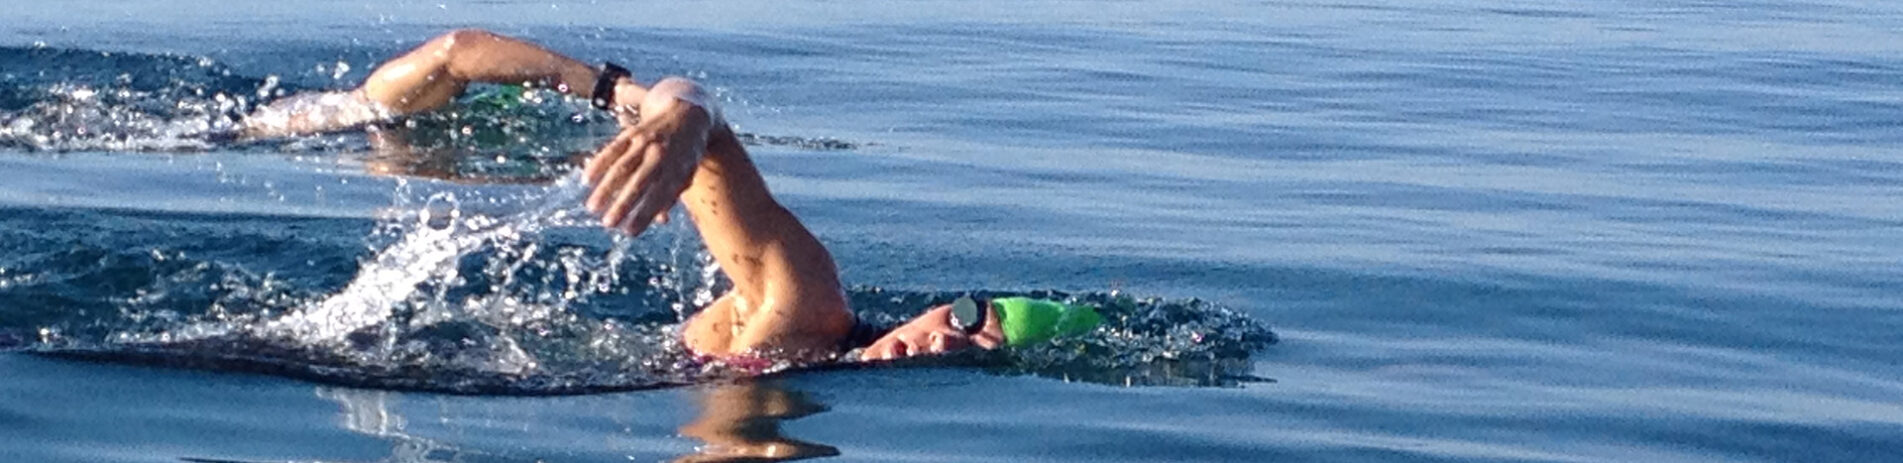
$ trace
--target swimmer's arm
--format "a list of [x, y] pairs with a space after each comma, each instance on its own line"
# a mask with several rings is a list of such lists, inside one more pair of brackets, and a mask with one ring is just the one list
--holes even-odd
[[678, 199], [683, 203], [709, 250], [733, 282], [735, 288], [690, 320], [682, 333], [688, 346], [705, 355], [738, 354], [775, 350], [790, 353], [832, 353], [840, 340], [848, 335], [853, 323], [832, 257], [821, 242], [792, 214], [773, 198], [765, 182], [731, 128], [721, 119], [709, 93], [688, 79], [669, 78], [657, 83], [640, 105], [641, 123], [629, 127], [588, 163], [587, 178], [596, 188], [587, 205], [603, 216], [604, 224], [637, 235]]
[[[593, 98], [598, 71], [587, 64], [522, 40], [474, 29], [464, 29], [446, 33], [378, 66], [354, 92], [366, 101], [380, 106], [391, 115], [412, 114], [436, 109], [446, 105], [462, 94], [470, 83], [530, 83], [551, 88], [580, 98]], [[298, 108], [276, 108], [267, 105], [246, 122], [246, 136], [263, 137], [324, 132], [348, 128], [372, 121], [366, 120], [304, 117], [300, 114], [270, 114], [274, 111], [296, 112]], [[641, 101], [645, 90], [624, 79], [616, 85], [616, 103], [631, 104]]]
[[513, 84], [528, 83], [549, 87], [574, 96], [591, 99], [598, 72], [587, 64], [526, 41], [476, 29], [462, 29], [441, 35], [400, 56], [380, 65], [366, 80], [359, 90], [367, 98], [403, 115], [441, 108], [459, 96], [468, 84], [476, 82]]

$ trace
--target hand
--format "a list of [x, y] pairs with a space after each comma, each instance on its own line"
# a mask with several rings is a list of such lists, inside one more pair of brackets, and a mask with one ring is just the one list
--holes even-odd
[[713, 121], [707, 109], [698, 105], [671, 98], [660, 101], [649, 97], [641, 107], [642, 118], [638, 124], [624, 127], [621, 133], [590, 159], [585, 170], [586, 179], [594, 189], [585, 204], [591, 211], [600, 215], [604, 226], [619, 229], [637, 236], [656, 221], [665, 222], [665, 215], [689, 184], [705, 151]]

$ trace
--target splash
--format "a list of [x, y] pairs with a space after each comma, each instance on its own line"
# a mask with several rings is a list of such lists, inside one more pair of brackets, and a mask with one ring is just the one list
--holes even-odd
[[236, 131], [239, 119], [257, 99], [270, 96], [281, 90], [274, 81], [267, 82], [235, 75], [231, 70], [207, 58], [35, 47], [31, 48], [0, 47], [0, 145], [42, 151], [101, 150], [128, 151], [203, 150]]
[[[129, 218], [101, 212], [0, 215], [0, 241], [20, 244], [25, 255], [0, 259], [10, 284], [0, 295], [11, 306], [59, 298], [71, 302], [38, 317], [13, 307], [0, 322], [0, 343], [55, 355], [276, 374], [350, 386], [486, 394], [565, 394], [671, 386], [752, 374], [693, 361], [676, 342], [675, 325], [728, 286], [690, 231], [678, 222], [641, 239], [609, 238], [577, 204], [585, 190], [572, 176], [550, 186], [476, 190], [419, 181], [401, 186], [397, 204], [367, 229], [323, 219], [296, 226], [321, 236], [370, 236], [353, 246], [331, 241], [311, 242], [266, 231], [286, 226], [284, 218], [164, 217]], [[978, 293], [984, 297], [1021, 294], [1098, 305], [1108, 318], [1093, 334], [1036, 347], [903, 362], [899, 364], [966, 365], [995, 372], [1128, 385], [1232, 385], [1249, 381], [1247, 355], [1275, 341], [1273, 333], [1243, 315], [1200, 301], [1143, 300], [1119, 293]], [[848, 291], [855, 308], [869, 323], [895, 325], [921, 309], [965, 293], [860, 287]], [[77, 236], [78, 250], [49, 235], [15, 225], [107, 224], [107, 229]], [[290, 266], [247, 261], [281, 254], [317, 265]], [[213, 252], [234, 242], [259, 242], [256, 247]], [[789, 371], [814, 365], [782, 364]], [[367, 243], [371, 253], [352, 258]], [[820, 367], [869, 366], [840, 363]]]
[[[543, 164], [546, 160], [591, 150], [593, 142], [565, 143], [548, 140], [597, 140], [601, 130], [612, 130], [613, 119], [582, 102], [544, 89], [484, 85], [449, 110], [397, 119], [362, 104], [338, 104], [343, 92], [300, 87], [274, 76], [246, 76], [208, 57], [37, 47], [0, 47], [0, 147], [47, 152], [87, 151], [186, 152], [255, 145], [289, 151], [362, 151], [377, 143], [360, 136], [311, 135], [254, 141], [241, 136], [249, 117], [264, 125], [291, 125], [286, 108], [314, 109], [315, 117], [362, 123], [383, 122], [400, 134], [403, 151], [480, 151], [489, 154], [474, 159], [503, 158], [496, 163], [465, 166], [510, 172]], [[863, 144], [830, 138], [741, 133], [742, 142], [752, 146], [778, 146], [810, 151], [854, 150]], [[337, 62], [329, 86], [345, 89], [353, 84], [340, 81], [349, 63]], [[453, 156], [431, 156], [435, 159], [458, 159]]]
[[[389, 242], [364, 261], [340, 290], [308, 298], [287, 309], [192, 321], [157, 331], [121, 331], [94, 348], [62, 350], [84, 356], [130, 356], [154, 362], [255, 370], [357, 385], [473, 393], [539, 394], [640, 388], [689, 382], [712, 372], [689, 368], [665, 325], [680, 318], [677, 313], [589, 313], [592, 303], [633, 308], [686, 307], [663, 302], [680, 299], [680, 294], [709, 293], [714, 282], [685, 282], [664, 275], [681, 274], [673, 264], [635, 258], [630, 252], [640, 240], [618, 239], [599, 255], [597, 247], [550, 237], [549, 232], [584, 230], [598, 234], [592, 216], [577, 207], [586, 191], [574, 174], [552, 185], [493, 195], [480, 190], [413, 191], [407, 182], [397, 196], [423, 198], [398, 204], [381, 222], [375, 235]], [[681, 255], [660, 250], [645, 250], [642, 255]]]
[[[431, 182], [404, 182], [395, 205], [366, 229], [332, 219], [305, 219], [295, 226], [324, 240], [275, 233], [287, 224], [283, 217], [128, 216], [105, 212], [0, 214], [0, 240], [24, 251], [0, 258], [0, 303], [10, 308], [0, 320], [0, 346], [64, 356], [270, 373], [350, 386], [486, 394], [566, 394], [672, 386], [754, 374], [695, 361], [681, 348], [674, 333], [679, 321], [729, 286], [682, 220], [639, 239], [609, 238], [578, 205], [585, 189], [572, 174], [548, 186], [473, 189]], [[966, 365], [995, 372], [1117, 384], [1222, 386], [1260, 380], [1248, 375], [1248, 354], [1276, 341], [1273, 333], [1248, 317], [1204, 302], [1132, 298], [1124, 294], [1036, 291], [1027, 293], [978, 292], [981, 296], [1030, 295], [1100, 306], [1107, 322], [1093, 334], [1036, 347], [903, 362], [897, 364]], [[966, 293], [861, 287], [848, 291], [854, 307], [869, 324], [896, 325], [921, 309]], [[775, 370], [869, 366], [851, 364], [803, 365], [784, 363]], [[43, 229], [89, 229], [71, 237]]]
[[[548, 201], [524, 211], [500, 217], [480, 214], [465, 215], [457, 193], [441, 192], [431, 195], [415, 215], [393, 221], [414, 224], [391, 231], [399, 241], [378, 253], [343, 290], [322, 300], [309, 310], [269, 322], [262, 327], [266, 333], [318, 343], [339, 341], [359, 330], [379, 325], [393, 318], [395, 308], [416, 298], [442, 299], [446, 293], [424, 294], [426, 283], [460, 281], [459, 258], [487, 248], [497, 250], [504, 259], [495, 261], [505, 279], [491, 288], [504, 288], [511, 270], [530, 264], [520, 256], [535, 254], [536, 244], [529, 238], [550, 225], [580, 225], [589, 221], [585, 216], [578, 218], [566, 205], [579, 204], [582, 190], [571, 177], [549, 189]], [[570, 282], [586, 280], [595, 288], [605, 289], [600, 273], [569, 267], [579, 272], [568, 276]], [[427, 324], [452, 316], [437, 306], [418, 314], [416, 322]], [[616, 246], [607, 262], [618, 262], [627, 247]], [[568, 301], [579, 296], [577, 288], [564, 289]], [[546, 316], [546, 310], [532, 315]]]

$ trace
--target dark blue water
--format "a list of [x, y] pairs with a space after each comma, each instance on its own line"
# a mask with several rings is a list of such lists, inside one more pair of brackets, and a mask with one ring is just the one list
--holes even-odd
[[[1903, 89], [1903, 7], [1845, 2], [1628, 2], [1505, 6], [1475, 2], [1198, 4], [1069, 2], [730, 4], [691, 14], [595, 3], [360, 4], [310, 1], [261, 5], [83, 2], [15, 8], [0, 29], [0, 347], [0, 458], [12, 461], [649, 461], [775, 443], [784, 452], [854, 461], [1884, 461], [1903, 459], [1903, 239]], [[718, 286], [687, 227], [675, 224], [638, 240], [617, 239], [575, 218], [563, 162], [613, 131], [571, 102], [544, 101], [501, 112], [474, 107], [421, 119], [395, 143], [354, 133], [240, 145], [205, 138], [271, 90], [351, 87], [384, 57], [461, 25], [531, 38], [584, 60], [615, 59], [644, 77], [685, 74], [715, 86], [779, 197], [831, 246], [861, 310], [895, 316], [961, 291], [1053, 292], [1128, 304], [1130, 343], [1101, 338], [1064, 348], [899, 367], [795, 372], [761, 382], [647, 389], [681, 382], [659, 329]], [[293, 322], [302, 314], [368, 314], [375, 335], [348, 345], [272, 340], [328, 338]], [[641, 389], [546, 398], [416, 392], [559, 393]], [[109, 362], [41, 355], [47, 351], [101, 353]], [[1281, 343], [1249, 337], [1271, 326]]]

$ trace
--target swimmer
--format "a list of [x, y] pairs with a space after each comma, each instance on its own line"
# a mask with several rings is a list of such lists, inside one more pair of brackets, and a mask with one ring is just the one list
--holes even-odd
[[1102, 320], [1092, 308], [1024, 298], [1002, 298], [981, 303], [970, 298], [931, 308], [882, 336], [859, 322], [849, 309], [833, 258], [821, 242], [789, 211], [775, 200], [732, 128], [723, 119], [711, 95], [695, 81], [668, 77], [648, 88], [634, 113], [641, 116], [586, 162], [584, 176], [592, 190], [584, 205], [602, 218], [602, 224], [636, 236], [665, 217], [675, 203], [683, 204], [711, 253], [733, 282], [733, 288], [687, 321], [681, 334], [687, 347], [699, 355], [724, 359], [772, 357], [819, 358], [862, 347], [861, 360], [886, 360], [944, 353], [973, 347], [986, 349], [1036, 343], [1056, 336], [1082, 334]]
[[601, 218], [603, 225], [636, 236], [665, 218], [675, 203], [683, 204], [711, 253], [733, 282], [733, 288], [690, 318], [682, 327], [683, 344], [698, 356], [738, 363], [766, 358], [827, 359], [861, 347], [860, 360], [889, 360], [978, 348], [1024, 345], [1088, 331], [1101, 321], [1092, 308], [1024, 298], [1003, 298], [980, 302], [968, 297], [932, 308], [884, 334], [860, 322], [849, 309], [833, 258], [821, 242], [773, 197], [737, 135], [722, 117], [712, 94], [692, 80], [672, 76], [643, 87], [625, 70], [608, 64], [599, 69], [524, 41], [478, 30], [459, 30], [440, 36], [376, 68], [361, 87], [350, 91], [293, 96], [270, 104], [247, 119], [246, 133], [258, 137], [318, 133], [355, 127], [440, 108], [457, 99], [470, 83], [531, 83], [579, 97], [615, 114], [622, 130], [586, 162], [584, 176], [592, 191], [584, 204]]

